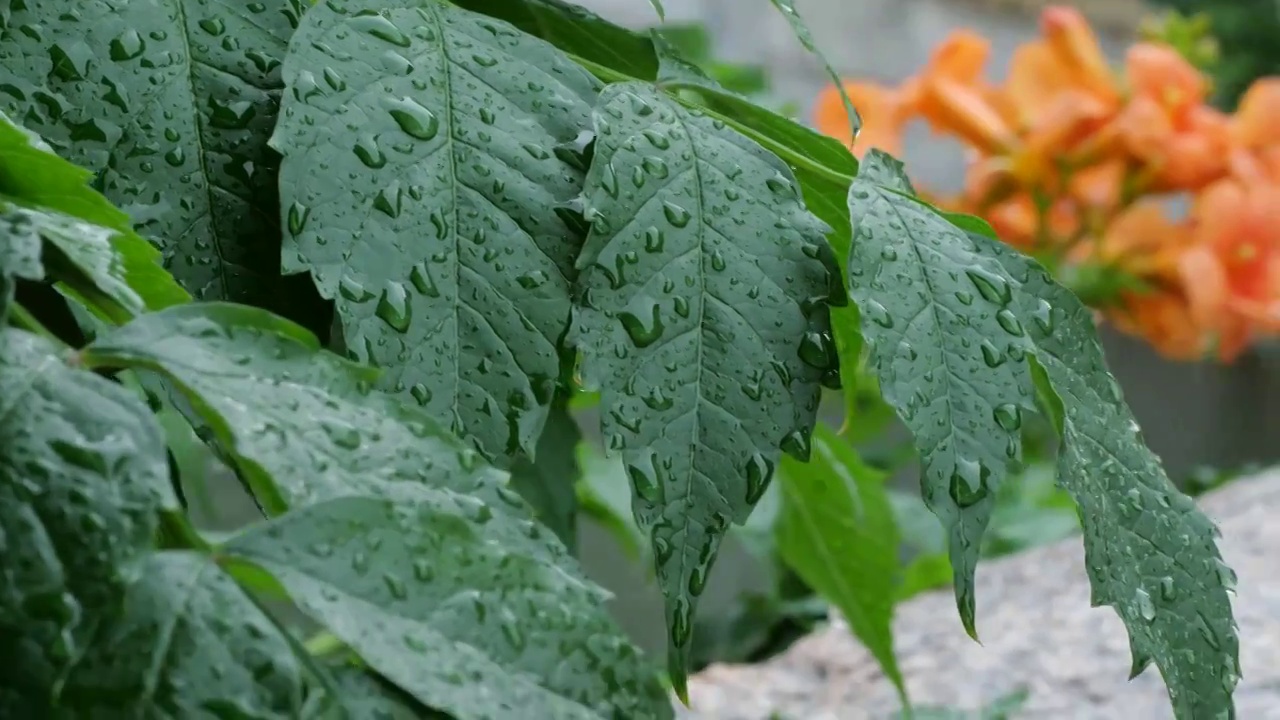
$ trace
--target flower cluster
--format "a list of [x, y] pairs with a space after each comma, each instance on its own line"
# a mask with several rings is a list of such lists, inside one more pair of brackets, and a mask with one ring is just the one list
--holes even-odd
[[[920, 117], [935, 131], [959, 138], [971, 153], [964, 188], [957, 196], [928, 198], [947, 209], [983, 216], [1006, 241], [1038, 257], [1117, 326], [1145, 338], [1166, 356], [1190, 360], [1211, 353], [1228, 362], [1259, 337], [1280, 332], [1280, 121], [1280, 77], [1256, 81], [1232, 115], [1207, 105], [1210, 80], [1170, 45], [1148, 40], [1130, 47], [1121, 70], [1110, 67], [1089, 25], [1076, 9], [1055, 6], [1042, 12], [1041, 37], [1018, 47], [1003, 85], [982, 78], [990, 47], [984, 38], [963, 30], [950, 35], [919, 73], [896, 87], [850, 81], [844, 86], [864, 120], [858, 139], [849, 138], [847, 116], [834, 86], [824, 91], [816, 104], [815, 123], [820, 131], [845, 139], [857, 154], [873, 146], [898, 155], [905, 124]], [[1171, 211], [1169, 197], [1182, 195], [1190, 204], [1180, 215]]]

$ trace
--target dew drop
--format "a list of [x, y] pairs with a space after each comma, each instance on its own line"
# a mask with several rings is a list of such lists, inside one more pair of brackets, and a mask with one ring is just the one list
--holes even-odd
[[348, 25], [356, 30], [399, 47], [406, 48], [411, 46], [411, 39], [397, 28], [390, 20], [379, 14], [369, 14], [355, 17], [348, 21]]
[[773, 474], [774, 466], [772, 462], [759, 453], [754, 453], [748, 462], [746, 468], [746, 475], [747, 487], [745, 499], [748, 504], [753, 505], [761, 499]]
[[439, 132], [439, 121], [435, 114], [427, 108], [409, 97], [403, 97], [397, 100], [388, 100], [384, 102], [392, 118], [404, 133], [416, 139], [425, 141], [433, 139]]
[[391, 282], [384, 287], [375, 310], [375, 315], [396, 332], [403, 333], [408, 331], [411, 320], [411, 311], [412, 307], [408, 300], [408, 294], [405, 287], [401, 283]]
[[304, 229], [310, 213], [310, 208], [307, 206], [295, 201], [290, 206], [287, 212], [287, 226], [290, 233], [294, 236], [300, 235]]
[[966, 269], [966, 274], [981, 296], [987, 301], [1001, 305], [1008, 305], [1012, 299], [1012, 289], [1005, 279], [980, 267]]
[[996, 406], [993, 411], [993, 415], [996, 422], [999, 426], [1007, 431], [1012, 432], [1017, 431], [1021, 426], [1022, 421], [1021, 414], [1021, 409], [1016, 405], [1007, 403]]
[[637, 348], [645, 348], [651, 345], [661, 337], [665, 329], [661, 319], [659, 305], [655, 302], [650, 308], [650, 316], [648, 323], [633, 312], [625, 311], [619, 313], [619, 318], [628, 336]]
[[691, 220], [691, 216], [688, 210], [681, 206], [668, 201], [663, 201], [663, 212], [666, 219], [671, 225], [677, 228], [683, 228], [687, 226]]
[[420, 262], [414, 265], [410, 273], [410, 281], [416, 291], [428, 298], [439, 298], [441, 294], [425, 262]]
[[886, 308], [876, 300], [868, 300], [865, 304], [864, 310], [873, 323], [885, 329], [890, 329], [894, 327], [894, 323], [893, 319]]
[[965, 459], [959, 459], [950, 480], [949, 487], [949, 494], [956, 505], [962, 508], [969, 507], [986, 498], [989, 494], [990, 470], [984, 465], [976, 461]]
[[996, 320], [1000, 327], [1008, 333], [1016, 337], [1020, 337], [1024, 335], [1024, 330], [1021, 324], [1013, 313], [1007, 309], [1003, 309], [996, 313]]

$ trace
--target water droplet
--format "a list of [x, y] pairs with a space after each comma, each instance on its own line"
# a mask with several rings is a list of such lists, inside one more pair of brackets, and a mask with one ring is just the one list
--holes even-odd
[[746, 465], [746, 472], [747, 489], [745, 499], [748, 504], [754, 505], [763, 495], [774, 472], [774, 464], [760, 453], [754, 453]]
[[326, 67], [322, 74], [327, 85], [335, 91], [340, 92], [345, 91], [347, 87], [345, 80], [341, 76], [334, 68]]
[[1170, 576], [1164, 576], [1160, 582], [1160, 593], [1162, 600], [1167, 603], [1175, 600], [1177, 596], [1177, 589], [1175, 585], [1174, 578]]
[[397, 575], [390, 573], [383, 574], [383, 580], [388, 591], [395, 600], [402, 601], [408, 598], [408, 590], [405, 582]]
[[433, 397], [433, 393], [422, 383], [416, 383], [410, 390], [410, 395], [422, 406], [427, 405]]
[[498, 60], [492, 56], [484, 54], [476, 53], [472, 55], [472, 60], [481, 67], [487, 68], [495, 66], [498, 62]]
[[636, 496], [649, 503], [659, 503], [662, 499], [662, 492], [656, 476], [651, 469], [628, 464], [626, 470], [634, 492]]
[[953, 501], [961, 508], [969, 507], [986, 498], [989, 494], [990, 470], [984, 465], [976, 461], [965, 459], [958, 459], [949, 484], [949, 493]]
[[641, 132], [647, 141], [657, 149], [664, 150], [670, 148], [670, 140], [666, 135], [652, 128], [647, 128]]
[[663, 201], [663, 212], [665, 217], [670, 224], [677, 228], [684, 228], [689, 224], [691, 217], [690, 212], [681, 206], [668, 201]]
[[295, 236], [301, 234], [305, 227], [311, 208], [296, 201], [289, 208], [287, 214], [287, 224], [289, 232]]
[[712, 269], [717, 272], [724, 271], [727, 267], [725, 259], [719, 249], [717, 249], [712, 252], [710, 260]]
[[384, 287], [374, 314], [394, 330], [400, 333], [406, 333], [410, 325], [412, 308], [408, 300], [408, 294], [405, 287], [401, 283], [391, 282]]
[[372, 169], [380, 169], [386, 165], [387, 159], [379, 145], [375, 136], [371, 134], [362, 134], [357, 141], [353, 149], [354, 153], [365, 166]]
[[688, 299], [682, 296], [678, 296], [673, 299], [673, 306], [676, 313], [678, 315], [682, 318], [688, 318], [690, 315], [690, 305]]
[[350, 424], [333, 419], [321, 419], [321, 425], [326, 435], [336, 447], [346, 450], [356, 450], [360, 448], [362, 440], [359, 430]]
[[1024, 335], [1023, 327], [1014, 314], [1009, 309], [1003, 309], [996, 313], [996, 320], [1000, 327], [1008, 333], [1016, 337], [1020, 337]]
[[368, 572], [370, 563], [368, 555], [362, 552], [355, 552], [352, 557], [352, 570], [358, 575], [364, 576]]
[[199, 27], [207, 33], [214, 36], [221, 36], [225, 31], [225, 24], [223, 20], [219, 18], [206, 18], [201, 20], [197, 23]]
[[435, 114], [430, 110], [409, 97], [403, 97], [398, 100], [387, 100], [383, 102], [393, 119], [403, 132], [416, 139], [425, 141], [433, 139], [439, 132], [439, 121]]
[[875, 300], [867, 300], [864, 309], [867, 316], [872, 322], [881, 327], [886, 329], [890, 329], [894, 327], [894, 321], [886, 308], [881, 304]]
[[898, 258], [898, 252], [893, 246], [887, 245], [881, 249], [881, 257], [886, 261], [896, 261]]
[[787, 196], [793, 196], [795, 191], [792, 183], [781, 174], [776, 174], [766, 180], [766, 185], [770, 191], [776, 194]]
[[661, 337], [665, 329], [660, 316], [660, 306], [655, 302], [650, 308], [650, 316], [648, 324], [637, 315], [629, 311], [619, 312], [619, 317], [624, 329], [637, 348], [645, 348], [651, 345]]
[[834, 341], [831, 335], [814, 331], [810, 331], [805, 334], [799, 346], [798, 355], [803, 362], [812, 367], [819, 369], [826, 369], [835, 364], [834, 358], [835, 352]]
[[342, 297], [352, 302], [361, 303], [366, 302], [374, 297], [373, 293], [367, 289], [364, 285], [354, 278], [350, 276], [344, 276], [339, 282], [339, 292]]
[[401, 211], [402, 191], [398, 181], [393, 181], [390, 185], [381, 189], [376, 195], [373, 202], [373, 207], [384, 214], [391, 218], [397, 218]]
[[109, 42], [109, 57], [116, 62], [123, 62], [135, 59], [144, 53], [146, 46], [146, 42], [136, 30], [129, 29]]
[[1149, 593], [1144, 588], [1137, 588], [1135, 595], [1135, 601], [1138, 612], [1143, 619], [1149, 622], [1154, 621], [1156, 614], [1156, 607]]
[[665, 244], [665, 234], [657, 228], [651, 226], [644, 232], [645, 246], [646, 252], [655, 253], [662, 252]]
[[431, 582], [435, 577], [435, 573], [434, 568], [429, 560], [422, 558], [414, 560], [413, 567], [413, 573], [416, 580], [423, 583]]
[[782, 440], [780, 444], [780, 449], [798, 460], [806, 461], [809, 457], [811, 449], [811, 440], [808, 432], [800, 429], [797, 429], [786, 435]]
[[1017, 431], [1021, 426], [1021, 409], [1016, 405], [1007, 403], [996, 406], [993, 411], [993, 415], [996, 422], [1000, 427], [1010, 432]]
[[641, 166], [646, 173], [653, 176], [658, 179], [666, 179], [669, 175], [669, 169], [667, 164], [662, 159], [652, 156], [647, 156], [641, 160]]
[[1035, 323], [1040, 332], [1046, 335], [1052, 334], [1054, 327], [1054, 307], [1044, 299], [1039, 299], [1035, 310], [1033, 316]]
[[425, 262], [420, 262], [414, 265], [410, 273], [410, 282], [417, 291], [424, 296], [430, 298], [439, 298], [441, 294]]
[[966, 274], [984, 300], [1004, 306], [1009, 304], [1012, 299], [1012, 289], [1005, 279], [983, 268], [975, 267], [966, 270]]
[[354, 29], [399, 47], [408, 48], [411, 44], [411, 39], [397, 28], [390, 20], [379, 14], [358, 15], [348, 21], [348, 25]]
[[605, 163], [602, 169], [600, 180], [600, 185], [609, 196], [616, 199], [619, 194], [619, 188], [615, 170], [612, 163]]

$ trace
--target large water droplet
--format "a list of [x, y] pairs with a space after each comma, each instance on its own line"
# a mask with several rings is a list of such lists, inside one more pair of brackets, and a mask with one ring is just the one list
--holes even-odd
[[380, 169], [386, 165], [387, 159], [379, 145], [375, 136], [371, 134], [362, 134], [357, 141], [353, 149], [354, 153], [365, 166], [372, 169]]
[[1012, 301], [1012, 289], [1005, 279], [983, 268], [975, 267], [966, 270], [966, 274], [979, 293], [985, 300], [1003, 306]]
[[354, 29], [399, 47], [409, 48], [412, 40], [398, 28], [387, 18], [379, 14], [369, 14], [355, 17], [350, 19], [347, 24]]
[[1035, 323], [1040, 332], [1046, 335], [1052, 334], [1054, 327], [1054, 308], [1049, 302], [1043, 299], [1039, 299], [1035, 310], [1033, 316]]
[[395, 282], [390, 282], [384, 287], [374, 314], [394, 330], [400, 333], [405, 333], [409, 328], [411, 321], [412, 306], [409, 302], [407, 290], [402, 284]]
[[441, 294], [425, 262], [419, 262], [413, 266], [410, 275], [410, 282], [417, 291], [424, 296], [430, 298], [439, 298]]
[[649, 503], [659, 503], [662, 499], [662, 494], [658, 479], [652, 469], [648, 467], [642, 467], [629, 463], [626, 467], [626, 471], [635, 495]]
[[748, 462], [746, 468], [746, 475], [747, 487], [745, 499], [748, 504], [754, 505], [763, 495], [774, 472], [774, 464], [760, 453], [754, 453]]
[[439, 132], [439, 121], [435, 114], [430, 110], [409, 97], [403, 97], [397, 100], [393, 99], [384, 100], [384, 104], [393, 119], [403, 132], [416, 139], [425, 141], [433, 139]]
[[805, 334], [799, 346], [798, 353], [801, 360], [809, 366], [819, 369], [827, 369], [835, 364], [835, 352], [834, 341], [831, 335], [814, 331], [810, 331]]
[[287, 226], [290, 233], [295, 236], [301, 234], [304, 229], [310, 213], [310, 208], [302, 203], [296, 201], [290, 205], [287, 213]]
[[1135, 602], [1139, 615], [1145, 620], [1149, 622], [1154, 621], [1156, 614], [1156, 608], [1153, 600], [1148, 592], [1142, 588], [1138, 588], [1135, 593]]
[[142, 55], [146, 48], [146, 42], [136, 30], [129, 29], [109, 42], [109, 57], [116, 62], [123, 62], [135, 59]]
[[893, 319], [886, 308], [876, 300], [867, 300], [863, 309], [868, 317], [874, 323], [885, 329], [890, 329], [894, 327], [894, 323]]
[[663, 201], [663, 212], [665, 217], [670, 224], [677, 228], [683, 228], [687, 226], [691, 220], [691, 216], [688, 210], [681, 206], [668, 201]]
[[983, 339], [980, 347], [984, 362], [988, 368], [996, 368], [1003, 364], [1007, 359], [1005, 355], [992, 343], [988, 340]]
[[650, 307], [650, 317], [646, 321], [631, 311], [624, 311], [619, 314], [619, 318], [625, 330], [635, 346], [640, 349], [650, 346], [661, 337], [665, 329], [661, 317], [661, 310], [659, 304], [655, 303]]
[[949, 487], [949, 493], [953, 501], [960, 507], [969, 507], [986, 498], [989, 494], [990, 470], [984, 465], [976, 461], [965, 459], [959, 459], [950, 480]]
[[1024, 330], [1021, 324], [1013, 313], [1007, 309], [1003, 309], [996, 313], [996, 320], [1000, 327], [1008, 333], [1016, 337], [1020, 337], [1024, 335]]
[[344, 276], [339, 282], [339, 294], [344, 298], [352, 302], [359, 303], [366, 302], [374, 297], [374, 294], [365, 287], [361, 282], [350, 276]]
[[1017, 431], [1021, 426], [1021, 409], [1016, 405], [1007, 403], [996, 406], [993, 411], [993, 415], [997, 424], [1004, 429], [1011, 432]]
[[782, 440], [780, 444], [780, 449], [798, 460], [807, 461], [810, 455], [811, 449], [811, 440], [810, 435], [806, 430], [798, 429], [787, 434]]

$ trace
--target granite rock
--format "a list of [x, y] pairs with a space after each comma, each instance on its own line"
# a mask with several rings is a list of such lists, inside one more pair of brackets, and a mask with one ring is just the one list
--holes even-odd
[[[1080, 537], [1074, 538], [978, 566], [978, 629], [983, 645], [976, 644], [962, 631], [950, 590], [917, 596], [898, 608], [895, 619], [896, 646], [913, 704], [978, 709], [1023, 686], [1029, 699], [1013, 717], [1052, 720], [1161, 720], [1172, 717], [1165, 688], [1154, 666], [1129, 682], [1130, 659], [1124, 626], [1111, 608], [1091, 608]], [[900, 707], [893, 688], [841, 621], [835, 621], [764, 664], [748, 666], [714, 665], [690, 680], [691, 711], [682, 710], [681, 718], [729, 720], [852, 720], [890, 718]], [[1245, 720], [1280, 720], [1280, 574], [1274, 573], [1280, 551], [1280, 489], [1280, 469], [1231, 484], [1202, 498], [1201, 507], [1220, 525], [1223, 557], [1239, 574], [1238, 593], [1233, 603], [1240, 628], [1243, 679], [1236, 692], [1237, 716]]]

